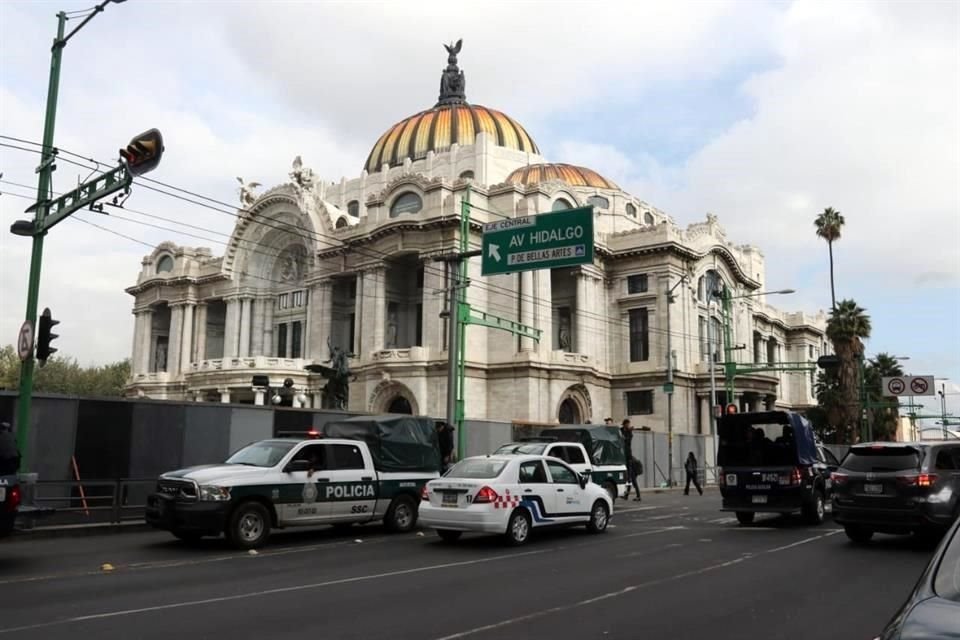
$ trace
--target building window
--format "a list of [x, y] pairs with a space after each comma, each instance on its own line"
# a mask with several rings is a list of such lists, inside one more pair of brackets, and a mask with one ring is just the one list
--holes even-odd
[[390, 217], [397, 217], [406, 214], [414, 214], [422, 210], [423, 205], [422, 200], [419, 195], [413, 192], [406, 192], [398, 197], [392, 204], [390, 212]]
[[627, 282], [628, 294], [633, 294], [646, 293], [648, 290], [648, 278], [647, 274], [640, 274], [636, 275], [631, 275], [627, 277]]
[[302, 307], [304, 304], [304, 291], [296, 291], [292, 293], [292, 303], [293, 307]]
[[642, 308], [640, 309], [631, 309], [629, 312], [629, 332], [630, 362], [649, 361], [648, 309]]
[[285, 358], [287, 353], [287, 323], [280, 323], [277, 328], [277, 357]]
[[758, 363], [762, 362], [761, 354], [762, 350], [762, 337], [760, 333], [754, 332], [753, 344], [754, 358], [754, 363]]
[[707, 335], [708, 329], [707, 318], [704, 316], [700, 316], [698, 327], [699, 331], [700, 353], [700, 359], [703, 363], [708, 361], [709, 347], [709, 336]]
[[423, 307], [422, 303], [418, 303], [415, 308], [416, 319], [415, 317], [416, 324], [415, 331], [415, 346], [423, 346]]
[[559, 211], [573, 208], [569, 201], [563, 198], [559, 198], [553, 202], [551, 210], [554, 211]]
[[284, 293], [278, 296], [278, 305], [279, 309], [285, 309], [289, 308], [289, 294]]
[[653, 225], [655, 221], [653, 215], [648, 211], [644, 213], [644, 220], [645, 224], [649, 225]]
[[772, 338], [770, 338], [767, 345], [767, 363], [771, 365], [775, 364], [777, 360], [778, 344], [776, 340]]
[[300, 358], [302, 355], [302, 321], [295, 321], [291, 323], [290, 358]]
[[348, 215], [355, 217], [359, 217], [359, 202], [356, 200], [351, 200], [347, 205], [347, 211]]
[[587, 204], [592, 206], [598, 209], [609, 209], [610, 204], [608, 199], [602, 196], [596, 195], [587, 198]]
[[813, 345], [808, 345], [808, 357], [812, 360], [814, 357], [814, 349]]
[[354, 353], [356, 349], [355, 346], [356, 314], [351, 312], [348, 316], [349, 320], [349, 328], [348, 349], [350, 353]]
[[347, 218], [343, 217], [339, 217], [335, 224], [335, 229], [340, 229], [347, 228], [349, 225]]
[[475, 175], [472, 170], [466, 170], [461, 173], [459, 177], [462, 180], [474, 180]]
[[720, 321], [716, 318], [711, 318], [710, 324], [712, 329], [712, 335], [710, 336], [713, 346], [713, 362], [717, 363], [722, 362], [721, 356], [722, 346], [722, 326]]
[[654, 410], [653, 403], [653, 390], [640, 390], [638, 391], [630, 391], [626, 392], [627, 415], [648, 415], [653, 414]]
[[637, 210], [636, 206], [631, 203], [626, 203], [626, 212], [629, 217], [636, 218], [637, 216]]
[[168, 255], [163, 255], [165, 256], [161, 257], [157, 264], [156, 272], [159, 273], [171, 272], [174, 266], [174, 262], [172, 257]]
[[555, 307], [554, 344], [553, 349], [569, 353], [573, 351], [572, 338], [572, 324], [571, 309], [569, 306]]

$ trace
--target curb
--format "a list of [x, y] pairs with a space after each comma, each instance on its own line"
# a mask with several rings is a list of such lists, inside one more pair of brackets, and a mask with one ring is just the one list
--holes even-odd
[[133, 521], [124, 523], [84, 524], [35, 527], [31, 529], [17, 529], [7, 540], [12, 543], [23, 542], [30, 540], [47, 539], [66, 537], [82, 537], [100, 535], [107, 535], [153, 531], [152, 527], [144, 522]]

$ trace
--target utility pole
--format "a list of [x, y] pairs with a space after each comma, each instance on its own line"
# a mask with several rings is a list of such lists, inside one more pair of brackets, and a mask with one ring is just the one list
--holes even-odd
[[684, 283], [686, 279], [685, 275], [671, 288], [668, 274], [665, 283], [666, 297], [666, 321], [667, 341], [666, 345], [667, 369], [667, 379], [664, 389], [667, 396], [668, 455], [668, 486], [674, 486], [673, 477], [673, 402], [674, 384], [673, 375], [674, 371], [673, 358], [671, 324], [671, 306], [675, 300], [672, 294], [677, 287]]
[[[36, 326], [44, 237], [50, 228], [74, 212], [115, 191], [128, 188], [133, 179], [130, 166], [125, 162], [115, 169], [81, 185], [74, 190], [51, 200], [51, 185], [57, 150], [53, 147], [62, 55], [63, 50], [69, 40], [111, 2], [119, 3], [125, 0], [104, 0], [92, 10], [78, 26], [65, 36], [67, 17], [65, 12], [58, 12], [57, 35], [52, 45], [40, 164], [37, 168], [38, 182], [36, 201], [27, 211], [34, 214], [33, 221], [16, 221], [11, 227], [12, 234], [32, 237], [32, 251], [28, 281], [25, 320], [32, 328]], [[17, 444], [21, 457], [22, 471], [28, 472], [30, 463], [30, 456], [28, 435], [30, 428], [34, 367], [34, 359], [31, 354], [22, 361], [17, 410]], [[156, 146], [151, 152], [157, 163], [162, 154], [162, 142], [157, 131]], [[157, 164], [153, 164], [140, 172], [150, 171]]]

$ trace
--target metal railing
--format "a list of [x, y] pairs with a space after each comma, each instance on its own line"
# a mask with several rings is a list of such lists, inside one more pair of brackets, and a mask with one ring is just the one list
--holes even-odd
[[50, 481], [37, 481], [34, 490], [33, 504], [42, 516], [42, 520], [35, 517], [21, 517], [20, 528], [29, 529], [37, 525], [47, 526], [89, 524], [116, 524], [143, 519], [146, 497], [156, 486], [157, 478], [143, 479], [126, 478], [114, 480]]

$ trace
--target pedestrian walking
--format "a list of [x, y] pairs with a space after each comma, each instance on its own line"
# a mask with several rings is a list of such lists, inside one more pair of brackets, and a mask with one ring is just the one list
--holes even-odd
[[19, 469], [21, 457], [17, 446], [16, 439], [9, 422], [3, 421], [0, 425], [0, 475], [11, 475], [16, 474]]
[[641, 498], [637, 477], [642, 471], [639, 461], [634, 457], [632, 449], [633, 429], [630, 419], [623, 419], [621, 429], [621, 435], [623, 442], [625, 456], [627, 477], [627, 487], [624, 499], [629, 498], [630, 490], [630, 486], [632, 485], [636, 493], [635, 501], [640, 502]]
[[698, 478], [698, 464], [694, 453], [690, 451], [685, 462], [684, 467], [686, 475], [686, 483], [684, 495], [689, 495], [689, 490], [691, 481], [701, 496], [703, 491]]

